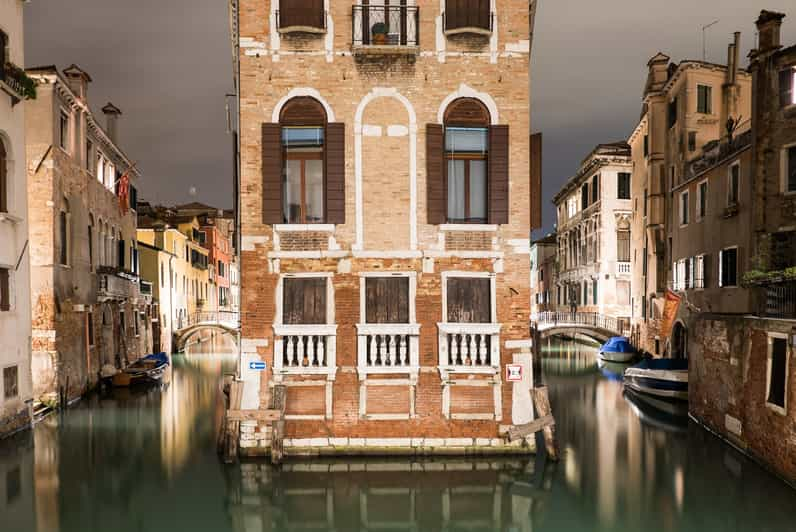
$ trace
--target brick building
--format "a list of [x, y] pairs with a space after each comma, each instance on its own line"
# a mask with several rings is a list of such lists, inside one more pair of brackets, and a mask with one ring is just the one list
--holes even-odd
[[[533, 415], [529, 394], [531, 371], [529, 331], [529, 230], [540, 200], [530, 195], [529, 124], [529, 54], [533, 10], [527, 1], [457, 2], [418, 1], [370, 3], [353, 1], [299, 2], [243, 0], [232, 2], [234, 44], [238, 57], [240, 136], [241, 297], [243, 409], [267, 408], [273, 384], [287, 386], [285, 451], [289, 454], [321, 452], [423, 452], [506, 451], [499, 426], [530, 421]], [[262, 452], [264, 428], [244, 421], [241, 449], [250, 454]], [[526, 369], [522, 383], [504, 382], [504, 366], [515, 361]], [[265, 360], [266, 372], [249, 371], [248, 360]]]
[[674, 287], [686, 302], [680, 308], [672, 339], [672, 354], [689, 357], [690, 412], [699, 420], [792, 482], [796, 482], [796, 362], [792, 353], [796, 339], [796, 283], [793, 271], [796, 266], [796, 216], [793, 197], [796, 185], [796, 46], [783, 47], [780, 42], [780, 28], [784, 15], [763, 10], [757, 21], [759, 45], [750, 55], [752, 102], [751, 129], [738, 136], [726, 136], [705, 146], [700, 157], [691, 162], [683, 182], [672, 190], [679, 207], [673, 230]]
[[630, 318], [630, 283], [631, 273], [630, 254], [631, 178], [630, 147], [624, 142], [598, 145], [582, 162], [578, 171], [553, 198], [557, 214], [558, 267], [554, 297], [558, 310], [566, 311], [571, 309], [625, 319]]
[[25, 73], [20, 68], [24, 65], [23, 34], [23, 2], [19, 0], [5, 0], [0, 3], [0, 75], [0, 337], [2, 344], [0, 351], [0, 437], [27, 426], [31, 420], [29, 404], [32, 397], [30, 359], [30, 267], [26, 244], [28, 236], [27, 185], [25, 146], [25, 90], [20, 80]]
[[[73, 64], [61, 73], [53, 66], [29, 69], [28, 74], [38, 82], [37, 99], [26, 102], [26, 143], [28, 166], [33, 337], [32, 370], [35, 399], [45, 402], [73, 399], [95, 385], [104, 366], [123, 367], [149, 352], [151, 337], [149, 298], [140, 294], [136, 234], [136, 183], [140, 176], [118, 144], [117, 121], [121, 112], [109, 103], [103, 108], [108, 128], [101, 127], [89, 107], [88, 92], [90, 76]], [[122, 210], [118, 194], [121, 177], [129, 170], [131, 208]]]
[[656, 54], [648, 63], [648, 78], [644, 89], [641, 118], [628, 140], [631, 150], [632, 167], [631, 266], [631, 316], [633, 342], [642, 350], [657, 356], [670, 354], [668, 339], [659, 334], [665, 294], [673, 279], [672, 232], [679, 227], [679, 199], [672, 195], [674, 189], [689, 179], [688, 169], [691, 162], [700, 157], [706, 144], [726, 137], [726, 124], [731, 117], [735, 136], [750, 128], [751, 104], [751, 75], [738, 67], [739, 33], [735, 42], [730, 45], [727, 66], [691, 60], [674, 63], [663, 53]]
[[557, 275], [557, 242], [555, 232], [531, 243], [530, 253], [531, 313], [532, 317], [541, 312], [555, 310], [555, 306]]

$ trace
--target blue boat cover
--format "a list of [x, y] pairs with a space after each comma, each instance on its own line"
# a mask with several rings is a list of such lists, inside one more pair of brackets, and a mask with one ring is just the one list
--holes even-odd
[[654, 359], [650, 358], [642, 360], [638, 365], [633, 366], [634, 368], [650, 370], [667, 370], [671, 371], [684, 370], [688, 369], [688, 359], [662, 359], [664, 358]]
[[143, 358], [143, 360], [153, 360], [157, 361], [160, 365], [164, 364], [169, 365], [169, 360], [168, 355], [164, 352], [155, 354], [151, 354]]
[[602, 346], [600, 350], [601, 352], [624, 353], [631, 353], [635, 352], [634, 348], [631, 345], [626, 337], [619, 336], [611, 338]]

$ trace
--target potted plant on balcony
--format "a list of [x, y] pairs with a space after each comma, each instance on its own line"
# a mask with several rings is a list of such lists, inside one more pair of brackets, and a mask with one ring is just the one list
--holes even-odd
[[373, 44], [378, 45], [382, 45], [386, 44], [387, 40], [388, 29], [385, 23], [381, 22], [376, 22], [372, 27], [372, 40]]

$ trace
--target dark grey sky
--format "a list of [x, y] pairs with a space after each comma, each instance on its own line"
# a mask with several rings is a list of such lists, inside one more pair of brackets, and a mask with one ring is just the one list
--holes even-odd
[[[26, 6], [26, 66], [56, 64], [60, 69], [76, 62], [94, 78], [89, 94], [95, 112], [110, 100], [124, 111], [120, 129], [121, 145], [143, 168], [142, 197], [156, 202], [175, 203], [193, 200], [188, 191], [195, 185], [196, 199], [221, 207], [232, 207], [230, 139], [225, 130], [224, 95], [231, 90], [231, 67], [226, 0], [36, 0]], [[724, 62], [733, 30], [742, 32], [743, 59], [755, 41], [754, 20], [762, 8], [788, 12], [783, 29], [783, 42], [796, 43], [796, 10], [792, 0], [539, 0], [532, 66], [532, 129], [544, 132], [544, 223], [549, 230], [555, 221], [550, 200], [596, 143], [625, 139], [638, 120], [646, 61], [660, 49], [676, 60], [702, 57], [701, 25], [720, 19], [708, 32], [708, 61]]]

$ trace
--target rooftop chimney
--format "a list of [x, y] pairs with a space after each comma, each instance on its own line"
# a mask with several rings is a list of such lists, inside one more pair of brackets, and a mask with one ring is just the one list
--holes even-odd
[[109, 102], [102, 108], [102, 112], [106, 115], [106, 131], [112, 142], [117, 143], [118, 141], [118, 117], [122, 115], [121, 110]]
[[780, 31], [784, 14], [765, 10], [762, 10], [759, 17], [756, 22], [759, 35], [759, 51], [763, 52], [775, 48], [781, 47]]
[[71, 89], [83, 102], [87, 102], [87, 86], [92, 80], [88, 74], [75, 64], [73, 64], [66, 68], [63, 72]]

